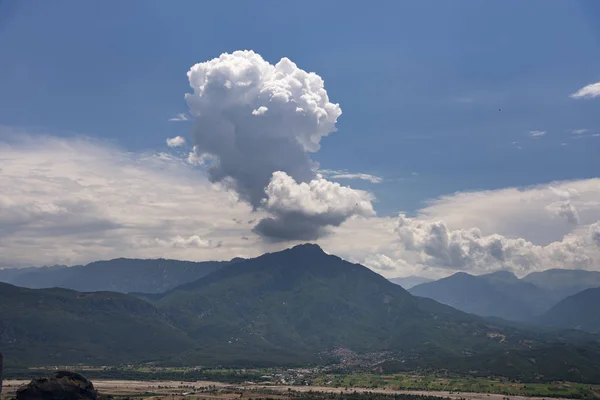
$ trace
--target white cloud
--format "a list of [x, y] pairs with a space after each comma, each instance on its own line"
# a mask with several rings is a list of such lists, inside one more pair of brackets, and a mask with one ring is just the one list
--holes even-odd
[[[57, 263], [74, 264], [122, 256], [152, 258], [161, 257], [196, 260], [227, 259], [236, 256], [260, 254], [265, 249], [259, 237], [251, 232], [252, 225], [234, 223], [231, 218], [245, 219], [252, 214], [259, 217], [264, 214], [252, 211], [248, 205], [239, 202], [236, 194], [210, 182], [204, 174], [178, 159], [155, 154], [132, 154], [90, 139], [64, 139], [49, 137], [27, 137], [20, 133], [18, 142], [6, 143], [0, 131], [0, 157], [2, 161], [0, 182], [0, 266], [40, 265]], [[250, 240], [241, 240], [244, 235]]]
[[484, 235], [476, 228], [450, 230], [444, 221], [421, 221], [401, 215], [398, 220], [397, 234], [401, 243], [406, 249], [418, 253], [419, 263], [440, 268], [446, 268], [452, 271], [463, 270], [480, 273], [503, 269], [510, 270], [520, 275], [533, 271], [549, 268], [596, 268], [600, 263], [600, 254], [595, 242], [595, 236], [600, 226], [600, 221], [586, 228], [583, 235], [567, 235], [559, 241], [543, 246], [538, 246], [522, 238], [508, 238], [498, 234]]
[[546, 131], [534, 130], [532, 131], [530, 131], [530, 136], [535, 138], [540, 137], [541, 137], [547, 134], [547, 132]]
[[297, 183], [286, 173], [279, 171], [274, 173], [272, 179], [265, 190], [267, 197], [263, 202], [263, 206], [271, 212], [296, 212], [311, 215], [321, 215], [330, 214], [342, 217], [353, 215], [375, 215], [371, 204], [372, 196], [367, 192], [352, 189], [324, 179], [316, 179], [306, 183]]
[[383, 179], [379, 177], [373, 175], [361, 173], [349, 173], [345, 174], [340, 174], [332, 175], [331, 178], [338, 179], [349, 179], [354, 180], [352, 179], [364, 180], [368, 181], [372, 183], [380, 183], [384, 180]]
[[580, 89], [571, 95], [570, 97], [577, 99], [586, 98], [595, 98], [599, 96], [600, 96], [600, 82], [590, 84]]
[[305, 182], [298, 183], [283, 171], [273, 172], [272, 178], [265, 190], [266, 196], [262, 202], [262, 207], [275, 217], [262, 220], [256, 227], [256, 231], [266, 236], [286, 239], [297, 238], [308, 240], [316, 239], [326, 233], [324, 229], [328, 226], [338, 226], [347, 219], [354, 215], [371, 216], [375, 214], [371, 202], [374, 198], [370, 193], [345, 187], [333, 182], [320, 178]]
[[575, 135], [581, 135], [586, 133], [590, 130], [588, 129], [576, 129], [571, 131], [571, 133]]
[[186, 142], [184, 137], [180, 136], [175, 136], [177, 137], [167, 138], [166, 141], [167, 145], [172, 148], [177, 147], [183, 146]]
[[[522, 188], [510, 188], [495, 190], [468, 192], [461, 192], [431, 200], [418, 213], [417, 218], [424, 220], [444, 220], [450, 229], [466, 229], [477, 226], [485, 236], [496, 233], [509, 237], [522, 237], [536, 244], [547, 244], [561, 239], [575, 228], [564, 218], [556, 213], [557, 206], [568, 200], [577, 211], [581, 225], [588, 225], [600, 220], [600, 178], [573, 181], [562, 181]], [[565, 193], [570, 194], [567, 199]]]
[[[314, 168], [316, 164], [310, 158], [309, 154], [319, 150], [321, 139], [335, 131], [336, 120], [342, 113], [340, 106], [330, 101], [322, 78], [316, 74], [304, 71], [286, 57], [273, 65], [252, 51], [236, 51], [231, 54], [226, 53], [214, 59], [193, 65], [188, 73], [189, 82], [193, 92], [185, 95], [191, 113], [195, 119], [195, 130], [191, 134], [197, 157], [207, 153], [216, 159], [208, 168], [209, 177], [215, 182], [221, 182], [236, 190], [241, 198], [249, 202], [255, 209], [261, 206], [265, 190], [275, 172], [281, 171], [297, 182], [307, 183], [316, 178]], [[325, 232], [325, 225], [315, 231], [314, 225], [319, 220], [299, 221], [304, 213], [296, 213], [295, 222], [296, 238], [312, 237], [315, 232]], [[270, 219], [257, 228], [264, 235], [275, 234], [279, 231], [260, 229], [274, 221]], [[337, 216], [332, 215], [330, 219], [337, 221]], [[277, 219], [283, 215], [280, 209]], [[303, 226], [311, 232], [303, 232]]]
[[214, 244], [212, 240], [205, 240], [197, 235], [193, 235], [189, 237], [185, 238], [181, 236], [177, 235], [176, 237], [167, 240], [161, 239], [155, 239], [155, 243], [160, 246], [166, 247], [181, 248], [211, 248], [220, 247], [221, 242]]
[[260, 107], [252, 111], [252, 115], [258, 116], [260, 115], [264, 115], [268, 110], [268, 108], [264, 106], [260, 106]]
[[[75, 264], [116, 257], [169, 258], [196, 260], [229, 259], [236, 256], [250, 257], [288, 247], [296, 242], [292, 241], [277, 243], [263, 240], [253, 232], [254, 220], [272, 219], [289, 222], [299, 215], [304, 234], [316, 226], [330, 234], [316, 240], [325, 250], [354, 262], [360, 262], [387, 276], [420, 275], [438, 277], [460, 270], [478, 273], [503, 268], [520, 273], [554, 267], [600, 269], [600, 179], [559, 182], [531, 187], [460, 193], [441, 197], [431, 201], [412, 218], [377, 217], [373, 215], [370, 194], [345, 187], [320, 178], [301, 183], [282, 173], [275, 175], [263, 196], [268, 198], [257, 211], [240, 200], [236, 193], [209, 181], [204, 171], [168, 154], [132, 154], [93, 140], [22, 136], [17, 142], [5, 142], [16, 135], [3, 136], [0, 131], [0, 188], [0, 266], [56, 264]], [[324, 218], [328, 225], [319, 224]]]
[[338, 179], [361, 180], [365, 180], [375, 184], [383, 182], [383, 178], [374, 175], [363, 173], [350, 173], [347, 171], [342, 170], [338, 170], [319, 169], [317, 173], [328, 178]]
[[179, 113], [174, 117], [169, 119], [168, 121], [173, 122], [179, 122], [188, 121], [188, 118], [186, 114], [184, 113]]

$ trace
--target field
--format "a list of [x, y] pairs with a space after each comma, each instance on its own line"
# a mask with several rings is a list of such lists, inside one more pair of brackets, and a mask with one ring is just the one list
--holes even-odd
[[396, 390], [418, 390], [458, 392], [463, 393], [472, 392], [513, 396], [554, 397], [585, 398], [600, 397], [600, 385], [592, 385], [568, 382], [530, 383], [525, 383], [510, 381], [506, 379], [470, 377], [441, 377], [433, 375], [398, 374], [388, 375], [364, 374], [327, 374], [319, 377], [312, 382], [316, 385], [327, 384], [328, 386], [343, 387], [385, 388]]
[[56, 368], [74, 370], [91, 379], [100, 392], [121, 397], [127, 396], [159, 398], [163, 395], [172, 396], [181, 396], [185, 393], [193, 393], [198, 398], [228, 398], [232, 396], [255, 397], [270, 397], [294, 391], [304, 393], [311, 390], [323, 393], [361, 393], [370, 392], [385, 395], [412, 394], [446, 397], [456, 399], [483, 399], [496, 400], [526, 398], [549, 398], [594, 399], [600, 398], [600, 385], [595, 385], [567, 382], [546, 382], [524, 383], [501, 378], [483, 378], [477, 377], [409, 374], [341, 373], [330, 373], [318, 368], [310, 369], [219, 369], [142, 367], [138, 366], [93, 368], [89, 367], [62, 366], [31, 370], [7, 371], [5, 387], [7, 393], [34, 377], [47, 375]]

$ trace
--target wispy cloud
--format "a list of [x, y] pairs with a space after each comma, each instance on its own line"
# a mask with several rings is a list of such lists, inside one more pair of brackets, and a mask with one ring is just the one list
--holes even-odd
[[578, 99], [585, 98], [595, 98], [600, 96], [600, 82], [595, 82], [597, 83], [590, 84], [586, 86], [585, 86], [569, 96], [572, 98]]
[[534, 130], [532, 131], [530, 131], [530, 136], [536, 138], [542, 137], [543, 136], [547, 134], [547, 132], [546, 131]]
[[576, 129], [571, 131], [571, 133], [575, 135], [579, 135], [587, 133], [590, 130], [588, 129]]
[[174, 117], [169, 119], [168, 121], [173, 122], [177, 122], [188, 121], [189, 119], [185, 113], [179, 113]]
[[365, 180], [377, 184], [383, 182], [383, 178], [374, 175], [363, 173], [350, 173], [346, 171], [340, 170], [329, 170], [326, 169], [317, 171], [322, 175], [330, 178], [337, 179], [344, 179]]

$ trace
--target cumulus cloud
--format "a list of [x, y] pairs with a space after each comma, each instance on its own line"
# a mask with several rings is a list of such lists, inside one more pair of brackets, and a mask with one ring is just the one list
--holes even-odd
[[179, 113], [174, 117], [169, 119], [168, 121], [173, 122], [180, 122], [187, 121], [189, 120], [186, 114], [184, 113]]
[[532, 131], [530, 131], [530, 136], [536, 138], [541, 137], [547, 134], [547, 132], [546, 131], [534, 130]]
[[[315, 164], [308, 155], [319, 150], [321, 139], [335, 131], [335, 125], [341, 113], [340, 105], [330, 102], [322, 78], [299, 68], [287, 58], [282, 58], [274, 66], [252, 51], [237, 51], [193, 66], [188, 73], [189, 82], [193, 92], [186, 94], [185, 98], [195, 119], [195, 125], [192, 136], [197, 158], [207, 154], [217, 160], [207, 168], [212, 182], [221, 182], [236, 190], [240, 197], [257, 209], [264, 205], [265, 187], [278, 187], [284, 175], [291, 179], [285, 182], [307, 183], [311, 188], [316, 177]], [[300, 239], [311, 238], [325, 232], [326, 225], [340, 225], [340, 215], [347, 219], [351, 214], [314, 215], [293, 209], [273, 208], [268, 205], [278, 203], [267, 199], [267, 209], [278, 214], [258, 224], [256, 232], [279, 239]], [[342, 193], [352, 199], [356, 197], [350, 189], [335, 194]], [[280, 230], [283, 221], [295, 224]], [[326, 196], [321, 201], [330, 200]], [[266, 189], [269, 196], [272, 190]]]
[[600, 96], [600, 82], [590, 84], [580, 89], [569, 96], [576, 99], [595, 98], [599, 96]]
[[264, 106], [260, 106], [260, 107], [252, 111], [252, 114], [256, 116], [263, 115], [268, 111], [268, 108]]
[[365, 257], [363, 263], [373, 269], [380, 272], [389, 272], [396, 271], [399, 269], [406, 269], [407, 267], [411, 268], [404, 259], [394, 259], [385, 254], [377, 253], [376, 254], [372, 254]]
[[267, 237], [285, 239], [313, 240], [325, 235], [327, 226], [337, 226], [353, 215], [366, 216], [375, 215], [371, 204], [372, 196], [367, 192], [352, 189], [330, 181], [320, 178], [305, 182], [298, 183], [290, 176], [283, 172], [279, 171], [274, 173], [270, 182], [265, 191], [267, 197], [262, 202], [263, 207], [274, 216], [263, 220], [255, 227], [255, 231]]
[[574, 226], [556, 212], [560, 204], [568, 201], [576, 211], [581, 226], [593, 224], [600, 219], [600, 178], [572, 181], [561, 181], [521, 188], [509, 188], [494, 190], [467, 192], [460, 192], [430, 200], [426, 204], [417, 214], [418, 219], [429, 220], [444, 220], [450, 229], [478, 227], [485, 236], [496, 233], [509, 237], [522, 237], [534, 243], [543, 245], [559, 240], [573, 230]]
[[[598, 226], [596, 222], [600, 220], [600, 178], [583, 180], [555, 182], [531, 187], [456, 193], [431, 200], [409, 220], [413, 224], [423, 224], [421, 231], [432, 224], [441, 221], [441, 225], [432, 230], [432, 234], [446, 231], [448, 237], [459, 237], [450, 243], [463, 243], [458, 247], [448, 245], [446, 253], [438, 249], [437, 256], [433, 258], [424, 252], [424, 246], [406, 247], [396, 232], [398, 222], [396, 218], [371, 217], [351, 219], [335, 229], [333, 234], [318, 241], [327, 249], [354, 262], [362, 263], [389, 277], [395, 276], [416, 275], [438, 278], [459, 271], [478, 273], [490, 272], [499, 269], [511, 269], [519, 275], [532, 271], [550, 268], [582, 268], [600, 270], [599, 248], [590, 244], [596, 242]], [[504, 263], [493, 257], [494, 245], [498, 246], [505, 257]], [[490, 263], [474, 262], [485, 258], [486, 253]], [[450, 259], [453, 253], [455, 263], [441, 261]], [[454, 253], [449, 250], [457, 248], [464, 253]], [[395, 270], [381, 269], [382, 264]], [[437, 248], [431, 245], [430, 252]]]
[[212, 248], [219, 247], [222, 245], [222, 241], [215, 244], [212, 240], [205, 240], [197, 235], [193, 235], [186, 238], [179, 235], [175, 237], [167, 240], [161, 239], [155, 239], [155, 243], [160, 246], [166, 247], [181, 248]]
[[396, 231], [402, 245], [408, 250], [417, 252], [420, 257], [419, 262], [431, 266], [453, 270], [466, 270], [476, 272], [486, 272], [502, 269], [506, 269], [521, 274], [542, 269], [568, 266], [572, 268], [586, 268], [597, 266], [600, 261], [600, 253], [592, 247], [595, 243], [595, 236], [600, 223], [596, 223], [588, 227], [584, 235], [567, 235], [561, 241], [553, 242], [545, 246], [538, 246], [522, 238], [508, 238], [498, 234], [484, 235], [476, 228], [450, 230], [444, 221], [421, 221], [400, 215]]
[[175, 136], [177, 137], [167, 138], [166, 141], [167, 145], [172, 148], [176, 147], [180, 147], [184, 145], [186, 143], [185, 138], [184, 138], [180, 136]]

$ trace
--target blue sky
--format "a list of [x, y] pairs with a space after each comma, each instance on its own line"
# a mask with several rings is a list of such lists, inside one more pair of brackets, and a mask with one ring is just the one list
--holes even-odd
[[[442, 1], [380, 2], [374, 5], [354, 1], [252, 2], [226, 1], [76, 1], [44, 2], [0, 1], [0, 125], [59, 135], [84, 134], [114, 142], [131, 151], [166, 150], [165, 137], [187, 134], [191, 125], [166, 121], [188, 107], [182, 95], [190, 91], [186, 75], [191, 65], [240, 49], [253, 49], [272, 64], [286, 56], [304, 70], [317, 72], [324, 80], [330, 99], [340, 105], [344, 113], [337, 122], [338, 131], [322, 140], [322, 149], [312, 156], [324, 168], [374, 174], [385, 178], [381, 184], [352, 180], [352, 187], [371, 190], [377, 198], [375, 208], [380, 216], [419, 209], [427, 199], [459, 191], [525, 186], [557, 180], [594, 178], [600, 169], [600, 137], [572, 135], [571, 130], [584, 129], [600, 133], [599, 99], [575, 100], [568, 95], [588, 84], [600, 81], [600, 3], [596, 1]], [[529, 131], [545, 131], [546, 135], [532, 139]]]

